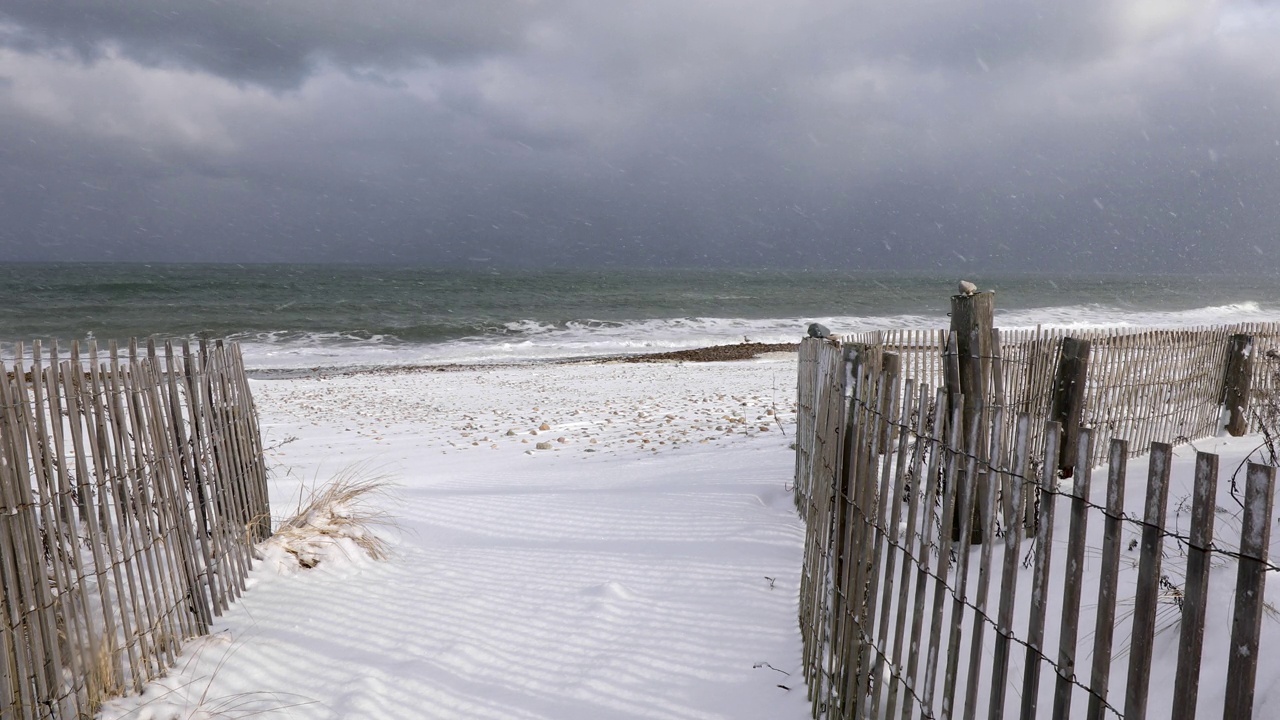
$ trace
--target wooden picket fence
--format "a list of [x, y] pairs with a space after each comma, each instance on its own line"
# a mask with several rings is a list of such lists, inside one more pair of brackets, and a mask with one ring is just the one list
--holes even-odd
[[[1008, 413], [1025, 412], [1035, 418], [1049, 417], [1056, 370], [1064, 339], [1069, 338], [1091, 344], [1091, 356], [1081, 424], [1113, 436], [1131, 440], [1131, 454], [1142, 454], [1153, 440], [1184, 441], [1213, 435], [1221, 424], [1223, 376], [1233, 336], [1246, 335], [1253, 338], [1254, 359], [1251, 371], [1251, 386], [1257, 394], [1275, 390], [1276, 365], [1265, 361], [1267, 352], [1280, 352], [1280, 323], [1246, 323], [1229, 325], [1165, 329], [1122, 328], [1092, 329], [1039, 328], [997, 331], [995, 343], [999, 348]], [[865, 345], [899, 357], [901, 378], [936, 387], [945, 385], [949, 334], [947, 330], [887, 330], [852, 334], [845, 343]], [[1040, 425], [1031, 429], [1033, 456], [1044, 448], [1044, 427]], [[1089, 459], [1094, 466], [1107, 462], [1109, 448], [1099, 444]], [[1013, 424], [1004, 429], [1006, 445], [1013, 441]]]
[[270, 515], [260, 435], [239, 349], [235, 344], [192, 349], [184, 342], [178, 356], [170, 343], [160, 353], [152, 342], [140, 353], [135, 342], [123, 356], [114, 343], [104, 357], [92, 343], [85, 354], [74, 344], [67, 355], [35, 344], [28, 356], [20, 347], [14, 365], [0, 361], [0, 574], [4, 586], [0, 615], [0, 717], [27, 720], [93, 717], [102, 702], [165, 674], [185, 640], [207, 633], [211, 624], [244, 590], [255, 544], [270, 534]]
[[[1252, 718], [1266, 571], [1280, 570], [1267, 560], [1275, 469], [1250, 464], [1240, 505], [1238, 537], [1214, 537], [1215, 516], [1220, 514], [1217, 457], [1198, 453], [1191, 494], [1190, 534], [1181, 534], [1167, 516], [1172, 445], [1153, 441], [1142, 513], [1127, 513], [1124, 504], [1129, 443], [1115, 438], [1106, 447], [1108, 468], [1105, 504], [1091, 501], [1092, 463], [1080, 463], [1066, 490], [1057, 470], [1061, 427], [1010, 402], [1000, 342], [993, 343], [989, 391], [981, 422], [964, 432], [962, 405], [948, 392], [904, 376], [907, 363], [887, 362], [885, 347], [805, 341], [800, 350], [796, 498], [808, 526], [799, 607], [806, 675], [815, 718], [1027, 718], [1106, 717], [1142, 718], [1148, 715], [1154, 639], [1159, 632], [1179, 628], [1173, 699], [1162, 695], [1152, 717], [1194, 718], [1200, 706], [1201, 675], [1215, 677], [1209, 697], [1225, 718]], [[1201, 668], [1206, 622], [1230, 623], [1211, 635], [1231, 638], [1226, 668]], [[1205, 616], [1211, 597], [1233, 604], [1232, 619]], [[1061, 587], [1048, 586], [1053, 555], [1065, 547]], [[1094, 457], [1093, 431], [1078, 433], [1078, 457]], [[1235, 595], [1225, 598], [1221, 578], [1234, 565]], [[1043, 446], [1032, 452], [1035, 425], [1043, 427]], [[1081, 598], [1082, 586], [1097, 586], [1097, 600]], [[1078, 652], [1081, 640], [1092, 643], [1088, 653]], [[1059, 510], [1069, 521], [1054, 523]]]

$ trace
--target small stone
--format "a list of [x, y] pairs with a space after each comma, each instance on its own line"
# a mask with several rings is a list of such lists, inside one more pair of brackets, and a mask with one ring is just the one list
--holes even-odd
[[540, 442], [535, 445], [537, 450], [548, 450], [552, 449], [552, 442]]
[[816, 338], [825, 339], [831, 335], [831, 331], [824, 325], [815, 322], [810, 324], [807, 329], [807, 335], [812, 338]]
[[509, 437], [518, 435], [514, 429], [510, 429], [504, 434]]
[[538, 428], [539, 430], [544, 431], [548, 431], [552, 428], [550, 426], [547, 422], [543, 422]]

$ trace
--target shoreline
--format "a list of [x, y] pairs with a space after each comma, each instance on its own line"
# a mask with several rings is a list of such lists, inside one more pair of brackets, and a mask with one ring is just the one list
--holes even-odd
[[544, 359], [518, 360], [507, 362], [473, 363], [458, 363], [351, 366], [319, 366], [303, 369], [247, 369], [248, 376], [255, 380], [272, 380], [323, 377], [346, 377], [364, 375], [393, 375], [423, 372], [453, 372], [531, 367], [546, 365], [571, 365], [617, 363], [639, 364], [673, 362], [731, 362], [757, 359], [766, 354], [779, 353], [796, 353], [800, 343], [776, 343], [740, 342], [674, 351]]

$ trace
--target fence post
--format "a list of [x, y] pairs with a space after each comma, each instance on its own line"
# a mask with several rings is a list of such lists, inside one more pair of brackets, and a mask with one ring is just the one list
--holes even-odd
[[1273, 510], [1275, 467], [1249, 463], [1245, 501], [1245, 515], [1243, 523], [1230, 648], [1224, 717], [1235, 718], [1252, 718], [1258, 660], [1259, 640], [1264, 602], [1266, 563], [1270, 541], [1271, 514]]
[[[987, 403], [987, 389], [990, 385], [991, 347], [995, 292], [987, 291], [968, 295], [954, 295], [951, 299], [951, 318], [950, 327], [955, 336], [959, 372], [954, 381], [957, 387], [949, 388], [953, 399], [958, 392], [963, 398], [962, 444], [968, 440], [972, 428], [977, 427], [976, 445], [979, 455], [977, 459], [980, 465], [987, 460], [986, 454], [988, 449], [987, 426], [982, 420]], [[972, 510], [969, 541], [974, 544], [981, 543], [985, 533], [979, 508], [984, 505], [985, 499], [980, 497]], [[958, 533], [962, 524], [958, 517], [952, 528]], [[965, 482], [976, 483], [976, 478], [968, 478]]]
[[[1082, 417], [1091, 345], [1090, 341], [1067, 337], [1062, 339], [1056, 371], [1050, 420], [1061, 423], [1063, 433], [1058, 461], [1058, 469], [1062, 477], [1071, 477], [1077, 460], [1078, 439]], [[1090, 459], [1084, 457], [1083, 462], [1089, 463]]]
[[1237, 437], [1244, 435], [1247, 431], [1247, 414], [1251, 389], [1253, 360], [1252, 358], [1253, 336], [1248, 334], [1232, 334], [1229, 341], [1227, 359], [1221, 396], [1222, 402], [1229, 414], [1229, 419], [1225, 427], [1230, 435]]
[[991, 352], [990, 347], [992, 331], [995, 293], [987, 291], [969, 295], [956, 295], [951, 297], [951, 314], [950, 329], [956, 336], [959, 366], [958, 387], [952, 391], [962, 393], [964, 400], [964, 430], [960, 437], [967, 438], [969, 429], [977, 420], [978, 415], [986, 402], [985, 390], [989, 385]]

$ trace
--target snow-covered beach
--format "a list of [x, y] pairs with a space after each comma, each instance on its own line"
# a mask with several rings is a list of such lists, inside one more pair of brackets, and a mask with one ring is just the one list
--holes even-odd
[[[252, 382], [272, 477], [273, 510], [287, 517], [309, 489], [343, 473], [390, 479], [395, 489], [369, 501], [390, 523], [380, 531], [391, 543], [391, 558], [378, 563], [343, 545], [310, 571], [270, 561], [258, 564], [248, 593], [215, 625], [215, 634], [189, 644], [173, 673], [142, 696], [109, 703], [102, 719], [203, 717], [200, 713], [281, 718], [809, 718], [795, 611], [805, 532], [792, 500], [796, 359], [793, 353], [772, 353], [753, 360], [730, 362], [584, 363], [394, 369], [267, 379]], [[1184, 532], [1196, 450], [1221, 454], [1220, 542], [1234, 543], [1229, 477], [1259, 442], [1258, 437], [1202, 439], [1176, 448], [1169, 515]], [[1206, 634], [1201, 710], [1220, 708], [1231, 622], [1234, 571], [1223, 567], [1216, 578]], [[1157, 631], [1155, 672], [1172, 678], [1176, 658], [1178, 612], [1171, 596]], [[1280, 710], [1280, 666], [1264, 659], [1257, 684], [1259, 718]], [[1128, 513], [1140, 517], [1146, 457], [1131, 461]], [[1280, 625], [1270, 612], [1264, 620], [1262, 648], [1280, 648]], [[1176, 587], [1186, 554], [1170, 546], [1164, 571]], [[1155, 685], [1150, 706], [1157, 716], [1167, 712], [1170, 695]], [[1086, 597], [1097, 590], [1093, 560], [1085, 571]], [[1274, 582], [1268, 592], [1273, 608], [1280, 594]]]
[[260, 563], [248, 593], [219, 621], [214, 636], [190, 644], [173, 675], [141, 697], [114, 702], [102, 718], [168, 718], [175, 711], [227, 709], [274, 718], [808, 718], [795, 611], [804, 532], [791, 498], [795, 355], [778, 353], [752, 362], [534, 365], [494, 368], [422, 369], [255, 381], [253, 386], [273, 477], [273, 509], [283, 515], [294, 509], [300, 492], [349, 468], [395, 481], [393, 493], [372, 500], [391, 519], [392, 556], [384, 563], [344, 554], [311, 570], [288, 573]]

